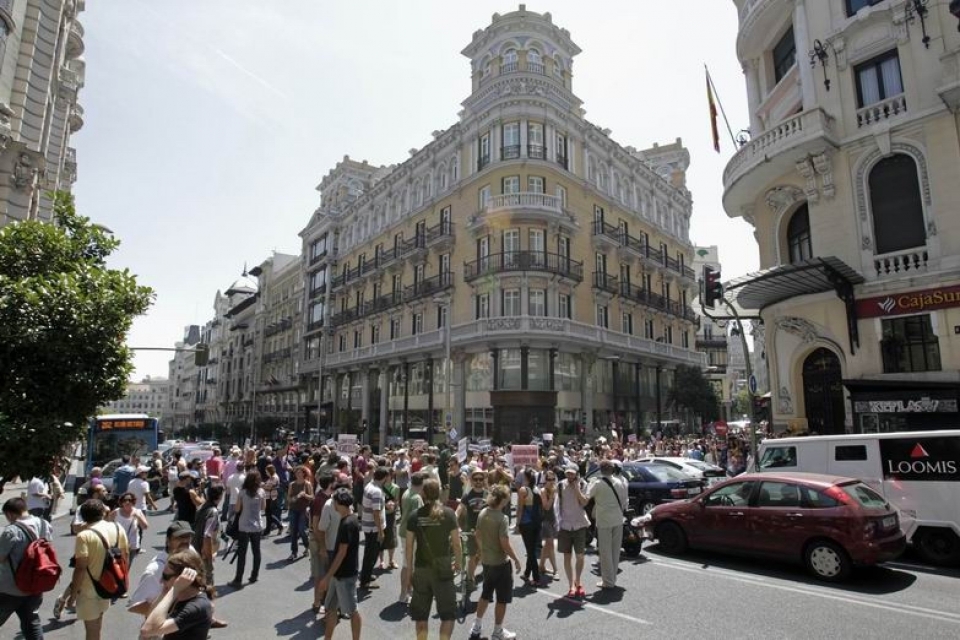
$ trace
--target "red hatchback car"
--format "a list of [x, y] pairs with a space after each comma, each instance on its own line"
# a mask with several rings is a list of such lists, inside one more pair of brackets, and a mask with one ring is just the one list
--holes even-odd
[[859, 480], [827, 475], [785, 472], [781, 473], [744, 474], [718, 485], [701, 495], [688, 501], [659, 505], [651, 513], [644, 527], [666, 553], [681, 553], [688, 547], [716, 550], [802, 562], [817, 578], [832, 581], [846, 579], [854, 565], [870, 565], [897, 558], [906, 547], [905, 535], [900, 531], [898, 512], [884, 498]]

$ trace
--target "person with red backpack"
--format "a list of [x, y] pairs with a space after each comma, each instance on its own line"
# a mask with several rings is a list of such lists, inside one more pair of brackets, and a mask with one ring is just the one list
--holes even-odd
[[[42, 640], [43, 636], [39, 613], [44, 593], [55, 586], [60, 570], [49, 542], [52, 536], [51, 525], [41, 518], [28, 513], [25, 501], [21, 498], [12, 498], [5, 502], [2, 509], [8, 524], [0, 534], [0, 626], [6, 623], [10, 616], [16, 613], [20, 621], [21, 632], [26, 640]], [[50, 566], [51, 558], [56, 569]]]
[[80, 516], [87, 526], [77, 534], [75, 545], [75, 563], [72, 581], [73, 591], [77, 599], [77, 618], [84, 622], [86, 640], [100, 640], [101, 636], [103, 615], [109, 608], [112, 602], [125, 594], [128, 580], [129, 554], [129, 543], [124, 529], [115, 523], [104, 520], [106, 509], [101, 500], [91, 499], [80, 505]]

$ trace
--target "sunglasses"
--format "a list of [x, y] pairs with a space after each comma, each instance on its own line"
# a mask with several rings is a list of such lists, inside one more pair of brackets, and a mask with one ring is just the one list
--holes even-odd
[[164, 572], [163, 574], [162, 572], [162, 580], [165, 581], [175, 578], [180, 574], [168, 573]]

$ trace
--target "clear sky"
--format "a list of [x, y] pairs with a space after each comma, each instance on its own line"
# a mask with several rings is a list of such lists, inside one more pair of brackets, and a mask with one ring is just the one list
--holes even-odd
[[[492, 13], [515, 11], [520, 3], [483, 0], [163, 0], [96, 0], [80, 16], [85, 28], [86, 85], [80, 95], [86, 126], [72, 138], [78, 155], [77, 211], [112, 229], [123, 242], [111, 264], [129, 269], [158, 294], [147, 316], [137, 319], [128, 341], [131, 346], [173, 346], [188, 325], [210, 320], [215, 292], [229, 287], [246, 265], [257, 265], [274, 252], [299, 253], [298, 234], [320, 202], [315, 186], [343, 155], [377, 164], [399, 163], [431, 140], [431, 131], [449, 128], [470, 91], [469, 60], [458, 53], [470, 42], [474, 31], [490, 25]], [[643, 148], [681, 138], [692, 154], [687, 186], [695, 198], [691, 238], [697, 244], [719, 244], [724, 280], [757, 269], [758, 254], [749, 224], [726, 217], [721, 204], [723, 168], [735, 151], [721, 118], [721, 155], [712, 149], [703, 66], [707, 62], [734, 132], [748, 127], [745, 84], [735, 53], [737, 15], [733, 0], [551, 0], [526, 3], [529, 11], [552, 13], [554, 23], [568, 30], [583, 52], [574, 60], [574, 91], [584, 102], [587, 120], [610, 130], [618, 143]], [[168, 352], [138, 352], [136, 377], [167, 374]]]

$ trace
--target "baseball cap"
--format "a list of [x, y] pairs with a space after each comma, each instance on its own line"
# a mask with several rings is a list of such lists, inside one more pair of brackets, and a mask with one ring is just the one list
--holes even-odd
[[194, 532], [190, 523], [182, 520], [178, 520], [170, 524], [166, 531], [166, 536], [169, 538], [184, 536], [193, 536]]
[[568, 464], [564, 469], [565, 473], [579, 473], [579, 469], [576, 465], [572, 464]]
[[138, 475], [142, 473], [149, 473], [150, 469], [149, 467], [145, 466], [138, 466], [136, 470], [136, 474], [134, 475]]

